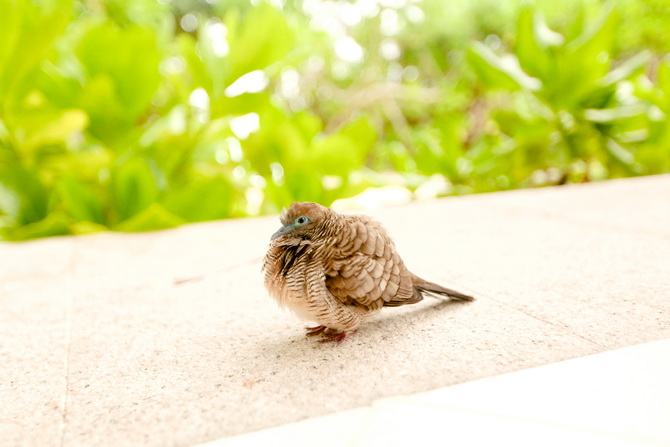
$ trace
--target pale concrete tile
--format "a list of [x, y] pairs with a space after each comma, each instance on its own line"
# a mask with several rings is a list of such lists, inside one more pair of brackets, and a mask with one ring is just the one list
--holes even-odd
[[[635, 446], [662, 447], [662, 443], [635, 437], [615, 437], [608, 433], [579, 429], [564, 425], [544, 423], [526, 419], [485, 413], [425, 405], [415, 401], [404, 401], [400, 399], [393, 399], [377, 403], [373, 407], [373, 418], [366, 431], [353, 446], [368, 447], [386, 447], [420, 445], [490, 446], [497, 445], [532, 446], [552, 446], [563, 447], [573, 445], [586, 446], [631, 447]], [[297, 441], [296, 446], [305, 445]]]
[[[516, 207], [527, 210], [534, 210], [551, 219], [573, 222], [599, 229], [627, 231], [639, 234], [670, 236], [670, 227], [663, 224], [670, 221], [670, 208], [667, 201], [670, 196], [670, 174], [657, 175], [576, 185], [565, 185], [559, 188], [548, 188], [533, 190], [513, 191], [498, 200], [498, 205]], [[575, 195], [580, 195], [579, 199], [575, 200]], [[653, 189], [655, 194], [648, 194]]]
[[667, 381], [670, 376], [670, 340], [662, 340], [544, 366], [420, 394], [408, 399], [419, 404], [431, 404], [452, 410], [456, 408], [537, 422], [564, 425], [605, 433], [618, 437], [644, 440], [670, 446], [670, 388]]
[[[324, 346], [304, 337], [303, 323], [279, 309], [263, 289], [259, 262], [276, 227], [276, 218], [238, 220], [188, 226], [170, 231], [132, 235], [102, 234], [76, 239], [76, 260], [67, 257], [56, 246], [67, 242], [37, 241], [24, 252], [35, 263], [35, 277], [43, 279], [44, 302], [20, 304], [25, 294], [33, 291], [30, 262], [14, 268], [17, 277], [0, 290], [0, 302], [18, 310], [12, 315], [27, 329], [33, 320], [62, 314], [62, 307], [49, 307], [48, 298], [58, 298], [59, 280], [78, 284], [73, 297], [68, 411], [64, 445], [188, 445], [368, 405], [376, 399], [415, 393], [669, 335], [670, 319], [664, 294], [668, 271], [662, 269], [667, 244], [651, 231], [626, 234], [611, 228], [606, 236], [580, 222], [563, 221], [495, 202], [503, 195], [477, 196], [410, 205], [375, 213], [392, 231], [411, 270], [455, 288], [481, 292], [478, 301], [465, 305], [447, 305], [430, 300], [402, 309], [389, 309], [339, 346]], [[22, 330], [20, 343], [3, 343], [11, 361], [0, 367], [10, 371], [44, 371], [24, 376], [25, 402], [40, 402], [65, 396], [50, 388], [41, 395], [39, 389], [43, 377], [63, 377], [62, 348], [54, 342], [64, 331], [57, 323], [50, 329]], [[546, 190], [547, 206], [563, 193], [584, 204], [594, 204], [589, 188]], [[58, 419], [25, 418], [45, 425], [35, 436], [49, 436]], [[73, 270], [41, 266], [42, 260], [72, 260]], [[23, 345], [36, 346], [34, 359], [21, 361]], [[179, 284], [174, 279], [199, 275], [196, 280]], [[637, 196], [656, 194], [652, 183]], [[651, 221], [657, 222], [655, 209], [644, 211]], [[543, 190], [516, 193], [542, 197]], [[14, 389], [2, 401], [17, 399]], [[626, 196], [624, 207], [636, 196]]]
[[[545, 327], [543, 323], [484, 299], [476, 305], [441, 304], [433, 300], [383, 316], [360, 330], [342, 345], [323, 345], [305, 337], [301, 323], [292, 316], [282, 313], [251, 278], [258, 273], [258, 265], [249, 265], [215, 279], [176, 288], [160, 282], [148, 287], [127, 287], [121, 280], [115, 285], [110, 278], [83, 292], [76, 305], [72, 340], [70, 392], [71, 420], [65, 439], [68, 444], [104, 445], [122, 437], [129, 442], [154, 445], [196, 443], [362, 406], [378, 398], [421, 391], [490, 375], [492, 370], [503, 372], [592, 352], [593, 346], [560, 330]], [[501, 314], [507, 316], [504, 326], [499, 321]]]
[[133, 287], [169, 286], [206, 281], [216, 281], [222, 277], [227, 277], [239, 267], [253, 264], [257, 274], [254, 283], [262, 282], [260, 266], [271, 235], [279, 224], [276, 216], [252, 219], [233, 219], [192, 224], [168, 230], [140, 233], [100, 233], [72, 238], [76, 257], [74, 275], [88, 281], [99, 279], [103, 281], [112, 281], [122, 277], [126, 285]]
[[335, 447], [352, 446], [356, 444], [371, 422], [371, 407], [365, 407], [320, 417], [312, 418], [306, 420], [277, 427], [201, 444], [196, 447], [253, 447], [262, 446], [285, 447], [304, 446]]
[[[524, 192], [517, 192], [449, 202], [447, 207], [431, 203], [405, 207], [410, 215], [420, 216], [421, 231], [403, 231], [404, 224], [393, 218], [393, 210], [383, 210], [384, 221], [394, 232], [399, 250], [409, 267], [421, 276], [501, 302], [530, 316], [557, 326], [603, 347], [614, 348], [670, 336], [670, 246], [670, 237], [653, 231], [640, 232], [607, 228], [570, 221], [540, 214], [529, 208], [510, 207], [506, 205], [511, 194], [523, 204]], [[540, 195], [546, 206], [561, 210], [561, 202], [554, 199], [571, 200], [588, 208], [597, 208], [600, 216], [615, 215], [636, 201], [633, 197], [615, 207], [607, 203], [599, 205], [599, 195], [592, 197], [591, 193], [606, 189], [605, 184], [581, 189], [552, 189], [542, 196], [540, 191], [526, 192], [531, 199]], [[642, 213], [651, 222], [656, 222], [658, 232], [670, 232], [667, 222], [668, 207], [650, 207]], [[635, 192], [642, 197], [656, 197], [655, 193], [642, 194]]]
[[[343, 412], [203, 444], [208, 447], [240, 447], [257, 445], [296, 446], [393, 446], [447, 444], [451, 445], [474, 446], [499, 444], [501, 440], [521, 446], [605, 445], [610, 446], [666, 446], [670, 441], [670, 430], [666, 425], [670, 410], [670, 401], [665, 379], [670, 371], [670, 339], [531, 369], [407, 397], [388, 398], [374, 402], [372, 406]], [[561, 383], [570, 383], [570, 387], [562, 387]]]
[[[60, 446], [64, 426], [67, 422], [67, 392], [69, 331], [73, 291], [69, 280], [46, 280], [37, 278], [32, 282], [17, 289], [16, 283], [0, 284], [0, 396], [0, 444], [4, 446]], [[24, 262], [27, 260], [16, 257], [15, 262]]]
[[73, 264], [73, 238], [67, 237], [55, 237], [38, 240], [8, 243], [0, 242], [0, 284], [6, 285], [13, 284], [20, 286], [25, 282], [33, 282], [39, 279], [44, 280], [57, 280], [63, 276], [67, 276], [70, 272]]

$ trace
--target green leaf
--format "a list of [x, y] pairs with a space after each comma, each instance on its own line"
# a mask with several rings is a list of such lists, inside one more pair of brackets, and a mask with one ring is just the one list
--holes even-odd
[[104, 213], [102, 201], [91, 189], [88, 185], [70, 176], [65, 176], [59, 179], [56, 187], [59, 195], [69, 215], [79, 221], [86, 221], [104, 225]]
[[613, 3], [607, 3], [599, 16], [579, 37], [566, 45], [566, 51], [561, 62], [561, 70], [558, 74], [557, 86], [563, 89], [566, 96], [576, 98], [575, 102], [585, 92], [591, 89], [598, 79], [606, 75], [609, 70], [611, 63], [610, 55], [616, 36], [618, 20]]
[[635, 158], [634, 154], [624, 147], [612, 139], [608, 139], [606, 146], [605, 146], [610, 155], [621, 164], [630, 169], [634, 169], [635, 162]]
[[27, 140], [21, 145], [25, 148], [34, 148], [45, 145], [54, 144], [65, 144], [72, 134], [84, 130], [88, 123], [88, 117], [83, 111], [76, 109], [67, 109], [48, 113], [41, 112], [30, 114], [24, 114], [21, 118], [25, 123]]
[[103, 231], [107, 231], [110, 229], [106, 226], [101, 224], [97, 224], [89, 221], [81, 221], [79, 222], [71, 222], [69, 226], [70, 232], [75, 235], [84, 234], [88, 234], [95, 233]]
[[39, 221], [25, 225], [19, 228], [14, 229], [8, 233], [8, 238], [12, 240], [22, 240], [70, 234], [68, 218], [60, 211], [54, 211], [45, 218]]
[[274, 162], [280, 162], [284, 167], [288, 177], [294, 168], [298, 168], [309, 156], [311, 142], [322, 128], [322, 124], [319, 118], [308, 112], [303, 112], [290, 116], [276, 106], [265, 108], [260, 114], [260, 131], [251, 135], [243, 144], [245, 157], [251, 162], [254, 170], [266, 178], [271, 175], [270, 165]]
[[285, 176], [286, 187], [290, 193], [291, 201], [308, 201], [319, 202], [323, 192], [323, 187], [320, 176], [313, 174], [315, 172], [306, 167], [298, 165], [294, 167], [290, 175]]
[[[195, 45], [193, 55], [185, 48], [188, 59], [193, 70], [200, 75], [201, 85], [208, 90], [211, 96], [217, 98], [223, 97], [230, 71], [230, 61], [222, 49], [223, 42], [227, 45], [225, 41], [225, 36], [221, 35], [226, 28], [219, 23], [207, 22], [198, 28], [198, 39]], [[195, 60], [191, 57], [195, 56]]]
[[601, 52], [610, 52], [617, 32], [618, 17], [615, 10], [615, 4], [607, 1], [598, 17], [574, 40], [567, 44], [567, 48], [573, 56], [590, 62], [598, 57]]
[[511, 90], [526, 89], [532, 91], [537, 91], [542, 87], [542, 83], [537, 79], [526, 74], [519, 65], [518, 59], [512, 55], [508, 54], [503, 56], [499, 56], [482, 43], [475, 42], [471, 47], [467, 55], [468, 61], [477, 74], [481, 82], [490, 89], [502, 89]]
[[115, 226], [113, 230], [134, 232], [137, 231], [147, 231], [163, 229], [175, 227], [185, 223], [186, 221], [178, 217], [167, 211], [164, 207], [157, 203], [152, 203], [149, 207], [133, 217]]
[[623, 80], [627, 79], [636, 73], [644, 70], [651, 59], [651, 53], [645, 50], [633, 56], [608, 73], [599, 80], [598, 84], [603, 87], [613, 85]]
[[316, 140], [310, 153], [309, 162], [310, 166], [317, 172], [329, 175], [337, 175], [344, 176], [361, 167], [366, 156], [368, 147], [342, 134], [336, 133]]
[[335, 175], [345, 177], [350, 173], [361, 168], [377, 139], [376, 131], [374, 130], [366, 117], [361, 117], [348, 123], [336, 132], [324, 136], [320, 136], [314, 139], [306, 161], [317, 172], [328, 175]]
[[641, 104], [636, 105], [616, 107], [617, 108], [599, 109], [584, 109], [584, 117], [590, 121], [600, 123], [608, 123], [621, 120], [624, 120], [638, 116], [642, 116], [646, 115], [646, 107]]
[[[295, 114], [290, 117], [291, 122], [297, 127], [305, 140], [307, 141], [311, 140], [314, 136], [323, 131], [323, 123], [320, 118], [316, 115], [307, 111], [303, 111]], [[369, 130], [365, 130], [366, 123], [362, 122], [367, 120], [363, 118], [362, 120], [356, 120], [351, 122], [342, 129], [345, 133], [358, 131], [369, 136]]]
[[[188, 98], [192, 90], [197, 87], [203, 87], [211, 94], [214, 88], [212, 84], [223, 81], [212, 77], [208, 68], [203, 61], [203, 57], [199, 56], [200, 51], [198, 43], [192, 35], [184, 33], [176, 35], [173, 43], [174, 51], [185, 64], [185, 76], [178, 72], [172, 74], [168, 73], [167, 77], [172, 83], [179, 94], [183, 98]], [[217, 97], [220, 95], [209, 95]], [[222, 91], [223, 87], [218, 88]]]
[[230, 73], [227, 78], [230, 84], [241, 76], [252, 71], [266, 68], [270, 65], [283, 59], [294, 48], [294, 41], [293, 32], [284, 15], [266, 2], [262, 2], [259, 6], [252, 8], [242, 20], [230, 14], [226, 19], [226, 24], [228, 31]]
[[[105, 107], [113, 107], [112, 122], [119, 121], [132, 124], [148, 108], [161, 80], [158, 68], [162, 56], [154, 33], [150, 29], [134, 26], [120, 29], [108, 22], [89, 27], [74, 50], [85, 71], [90, 82], [97, 83], [94, 87], [89, 87], [89, 91], [82, 92], [81, 102], [92, 115], [104, 116]], [[95, 101], [102, 95], [103, 102], [101, 106], [95, 108]]]
[[[362, 116], [350, 121], [339, 130], [339, 134], [347, 137], [355, 141], [358, 147], [366, 153], [376, 142], [378, 137], [377, 132], [370, 122], [370, 121], [366, 116]], [[317, 120], [319, 125], [320, 125], [320, 121]]]
[[416, 161], [418, 169], [424, 174], [429, 175], [437, 173], [443, 174], [453, 181], [457, 181], [460, 176], [458, 169], [458, 164], [459, 160], [464, 154], [460, 136], [462, 122], [454, 116], [445, 115], [440, 117], [439, 126], [437, 129], [432, 126], [417, 130], [415, 138], [417, 147]]
[[21, 0], [5, 0], [0, 3], [0, 27], [3, 31], [3, 37], [0, 41], [0, 74], [0, 79], [8, 74], [6, 68], [13, 55], [16, 43], [21, 37], [21, 28], [22, 14], [25, 1]]
[[413, 172], [416, 168], [416, 163], [407, 148], [403, 143], [396, 141], [391, 141], [385, 145], [384, 151], [388, 153], [389, 158], [394, 170], [401, 172]]
[[230, 216], [232, 207], [232, 185], [225, 179], [221, 177], [199, 179], [180, 187], [173, 187], [163, 201], [164, 207], [170, 212], [190, 222], [204, 221], [224, 218]]
[[110, 144], [112, 144], [127, 133], [131, 128], [133, 123], [129, 114], [125, 113], [123, 106], [119, 101], [113, 80], [109, 76], [101, 75], [89, 80], [82, 88], [78, 104], [89, 115], [90, 121], [90, 125], [89, 130], [94, 136]]
[[149, 164], [145, 160], [138, 158], [130, 158], [122, 164], [117, 166], [112, 173], [112, 192], [115, 209], [119, 221], [124, 221], [147, 209], [150, 205], [158, 200], [159, 191], [156, 179]]
[[555, 42], [542, 41], [538, 35], [538, 28], [543, 29], [547, 28], [542, 17], [538, 14], [534, 14], [534, 8], [527, 4], [521, 11], [517, 20], [517, 25], [515, 45], [515, 52], [523, 69], [529, 74], [545, 81], [546, 82], [553, 67], [552, 61], [550, 57], [547, 53], [547, 47]]
[[49, 192], [38, 176], [36, 172], [24, 168], [18, 165], [12, 165], [0, 170], [0, 184], [4, 185], [4, 189], [13, 192], [12, 199], [5, 202], [5, 206], [13, 202], [13, 206], [3, 209], [2, 212], [10, 216], [17, 225], [25, 225], [41, 221], [47, 216], [49, 200]]
[[417, 149], [415, 160], [418, 168], [420, 172], [427, 175], [431, 175], [443, 171], [452, 171], [447, 174], [451, 179], [455, 172], [449, 166], [445, 166], [442, 162], [443, 152], [437, 132], [433, 129], [422, 129], [416, 133], [415, 142]]
[[563, 35], [550, 29], [547, 24], [542, 14], [538, 12], [534, 15], [533, 26], [534, 36], [541, 47], [547, 49], [554, 47], [561, 47], [565, 42]]
[[658, 67], [657, 76], [658, 81], [658, 85], [668, 101], [668, 105], [670, 105], [670, 58], [667, 57], [661, 61]]
[[56, 8], [44, 8], [25, 0], [2, 0], [0, 4], [0, 27], [2, 34], [0, 41], [0, 106], [10, 99], [18, 100], [20, 94], [24, 94], [32, 86], [25, 82], [27, 76], [47, 54], [52, 47], [56, 39], [62, 32], [71, 17], [69, 11], [73, 3], [67, 0], [56, 3]]
[[8, 187], [0, 181], [0, 229], [15, 226], [19, 213], [21, 201], [19, 195], [15, 190]]

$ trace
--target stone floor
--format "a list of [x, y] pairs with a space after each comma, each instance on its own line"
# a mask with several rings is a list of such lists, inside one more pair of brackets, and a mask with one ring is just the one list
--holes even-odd
[[[330, 418], [379, 407], [395, 430], [418, 418], [393, 407], [400, 398], [472, 381], [449, 390], [487, 382], [480, 379], [670, 337], [670, 175], [591, 184], [451, 198], [384, 209], [371, 213], [388, 227], [408, 267], [421, 276], [477, 296], [475, 303], [451, 304], [433, 300], [386, 311], [340, 345], [323, 345], [304, 337], [303, 323], [278, 308], [263, 289], [259, 265], [271, 234], [280, 226], [276, 217], [233, 220], [191, 225], [168, 231], [139, 234], [110, 233], [0, 245], [0, 446], [195, 445], [323, 416]], [[580, 389], [579, 375], [568, 375], [552, 392]], [[520, 401], [538, 396], [535, 388], [526, 389], [515, 382]], [[667, 440], [664, 433], [635, 434], [646, 441]], [[615, 396], [629, 393], [625, 388], [609, 388]], [[624, 378], [616, 368], [611, 376]]]
[[417, 394], [380, 399], [367, 406], [206, 443], [199, 447], [246, 447], [265, 446], [282, 447], [303, 446], [338, 447], [342, 446], [359, 447], [427, 445], [488, 446], [494, 445], [547, 446], [667, 447], [670, 443], [670, 389], [667, 378], [670, 374], [670, 338], [519, 371]]

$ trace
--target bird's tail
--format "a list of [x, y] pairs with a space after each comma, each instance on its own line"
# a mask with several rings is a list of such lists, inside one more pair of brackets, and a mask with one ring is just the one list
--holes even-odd
[[474, 297], [453, 290], [428, 281], [413, 275], [412, 279], [414, 288], [420, 292], [437, 297], [442, 296], [446, 296], [452, 299], [462, 301], [473, 301]]

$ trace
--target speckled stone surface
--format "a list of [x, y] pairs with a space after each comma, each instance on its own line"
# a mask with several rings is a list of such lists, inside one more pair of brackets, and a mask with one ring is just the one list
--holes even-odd
[[423, 277], [475, 295], [477, 302], [452, 304], [429, 299], [413, 306], [387, 310], [340, 345], [323, 345], [304, 337], [303, 323], [279, 309], [263, 290], [260, 264], [270, 236], [279, 225], [276, 217], [215, 222], [144, 234], [102, 234], [72, 238], [55, 238], [0, 247], [0, 446], [190, 445], [368, 405], [377, 399], [415, 393], [670, 336], [670, 175], [582, 185], [461, 197], [384, 209], [370, 213], [387, 226], [409, 268]]

